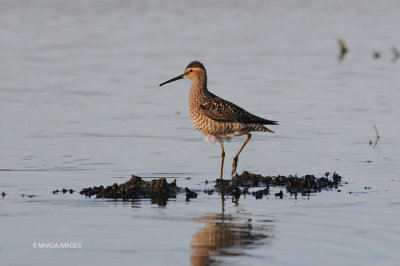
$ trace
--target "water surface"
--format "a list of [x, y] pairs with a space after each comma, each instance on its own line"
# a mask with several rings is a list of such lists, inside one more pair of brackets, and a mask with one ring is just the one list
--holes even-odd
[[[394, 62], [390, 47], [400, 45], [397, 1], [253, 1], [249, 2], [221, 1], [178, 1], [171, 3], [160, 1], [59, 1], [55, 0], [21, 1], [0, 1], [0, 191], [7, 193], [0, 201], [0, 259], [5, 265], [70, 263], [101, 264], [179, 265], [219, 263], [237, 265], [305, 265], [311, 262], [335, 265], [396, 265], [398, 260], [400, 205], [400, 139], [400, 62]], [[200, 60], [207, 67], [210, 90], [260, 116], [279, 121], [281, 125], [272, 128], [277, 134], [256, 133], [240, 157], [238, 169], [269, 175], [307, 174], [322, 175], [327, 171], [340, 173], [347, 184], [340, 188], [342, 192], [326, 191], [310, 196], [275, 198], [274, 193], [260, 201], [248, 196], [236, 202], [200, 192], [206, 187], [205, 181], [215, 180], [219, 174], [220, 146], [203, 142], [203, 137], [189, 124], [187, 99], [190, 83], [186, 80], [172, 83], [160, 88], [158, 84], [181, 73], [191, 60]], [[199, 198], [186, 202], [183, 194], [171, 200], [163, 207], [146, 200], [127, 202], [84, 198], [78, 194], [52, 195], [52, 190], [64, 188], [79, 190], [84, 187], [126, 182], [132, 173], [145, 177], [159, 176], [176, 178], [179, 186], [199, 189]], [[226, 145], [225, 178], [229, 178], [231, 160], [245, 138], [241, 137]], [[61, 242], [81, 243], [81, 248], [33, 248], [33, 243], [57, 243]], [[350, 49], [343, 60], [338, 62], [337, 38], [343, 38]], [[374, 123], [382, 136], [376, 146], [368, 143], [375, 142]], [[380, 51], [381, 58], [373, 58], [374, 51]]]

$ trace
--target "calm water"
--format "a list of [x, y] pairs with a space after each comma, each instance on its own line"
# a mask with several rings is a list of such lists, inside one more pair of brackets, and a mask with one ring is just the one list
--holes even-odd
[[[392, 46], [400, 47], [399, 1], [218, 1], [113, 1], [1, 0], [0, 7], [0, 191], [7, 193], [0, 201], [0, 258], [2, 265], [106, 264], [139, 265], [206, 265], [212, 263], [236, 265], [308, 265], [312, 263], [330, 265], [397, 265], [399, 260], [400, 232], [400, 62], [393, 62]], [[272, 128], [277, 134], [255, 133], [239, 159], [238, 172], [245, 170], [266, 175], [310, 174], [321, 175], [327, 171], [340, 173], [348, 184], [342, 187], [342, 192], [330, 191], [296, 199], [287, 195], [281, 200], [272, 195], [259, 201], [251, 197], [241, 198], [237, 204], [214, 195], [202, 194], [188, 203], [182, 194], [161, 208], [147, 200], [128, 202], [88, 199], [78, 194], [52, 195], [52, 190], [64, 188], [79, 190], [84, 187], [126, 182], [132, 173], [146, 177], [161, 176], [176, 178], [179, 186], [201, 190], [207, 187], [204, 181], [216, 179], [219, 174], [220, 146], [203, 142], [203, 138], [189, 122], [187, 100], [190, 83], [186, 80], [158, 87], [159, 83], [182, 73], [186, 65], [196, 59], [204, 63], [208, 72], [210, 90], [260, 116], [279, 121], [281, 125]], [[231, 160], [245, 138], [241, 137], [226, 145], [225, 178], [229, 178]], [[36, 243], [77, 242], [79, 248], [32, 248]], [[343, 61], [338, 62], [337, 38], [343, 38], [350, 48]], [[377, 145], [369, 145], [375, 140], [374, 123], [382, 136]], [[375, 50], [381, 53], [379, 60], [372, 57]]]

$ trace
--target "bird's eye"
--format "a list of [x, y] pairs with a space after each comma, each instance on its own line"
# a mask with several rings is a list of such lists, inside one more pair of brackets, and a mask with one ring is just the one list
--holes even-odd
[[193, 69], [190, 69], [189, 72], [193, 72]]

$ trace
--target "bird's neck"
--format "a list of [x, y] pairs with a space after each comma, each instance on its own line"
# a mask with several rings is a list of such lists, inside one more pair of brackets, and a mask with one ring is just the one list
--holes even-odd
[[207, 77], [205, 74], [204, 76], [200, 76], [194, 79], [192, 79], [192, 83], [189, 95], [189, 99], [201, 98], [205, 97], [208, 92], [207, 87]]

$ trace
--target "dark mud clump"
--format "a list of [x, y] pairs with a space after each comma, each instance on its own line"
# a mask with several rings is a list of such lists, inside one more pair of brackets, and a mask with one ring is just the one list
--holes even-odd
[[73, 194], [75, 191], [72, 189], [68, 189], [62, 188], [64, 189], [57, 189], [52, 192], [54, 194], [60, 194], [60, 193], [64, 194], [68, 193]]
[[[316, 177], [313, 175], [307, 175], [303, 177], [293, 176], [264, 176], [245, 171], [240, 175], [236, 174], [231, 180], [216, 180], [215, 189], [204, 191], [209, 194], [215, 191], [222, 194], [231, 195], [234, 199], [238, 199], [242, 194], [245, 195], [250, 194], [256, 197], [256, 199], [260, 199], [269, 194], [270, 190], [270, 187], [285, 187], [287, 192], [287, 193], [294, 194], [296, 198], [299, 192], [303, 195], [311, 193], [321, 192], [323, 190], [337, 189], [340, 184], [342, 177], [335, 172], [330, 178], [330, 173], [327, 173], [322, 177]], [[276, 197], [283, 198], [283, 191], [275, 194]], [[260, 190], [254, 191], [250, 193], [248, 190], [252, 188], [263, 188]]]
[[166, 205], [168, 198], [175, 198], [181, 189], [176, 185], [176, 180], [170, 183], [167, 182], [165, 178], [162, 178], [149, 181], [145, 181], [139, 176], [132, 175], [131, 179], [125, 183], [119, 185], [115, 183], [113, 185], [105, 187], [105, 186], [84, 188], [79, 194], [89, 197], [96, 196], [96, 198], [100, 198], [121, 199], [125, 200], [143, 198], [150, 198], [152, 202], [162, 206]]
[[185, 186], [186, 200], [186, 201], [190, 201], [191, 198], [197, 198], [197, 193], [193, 191], [186, 187]]

